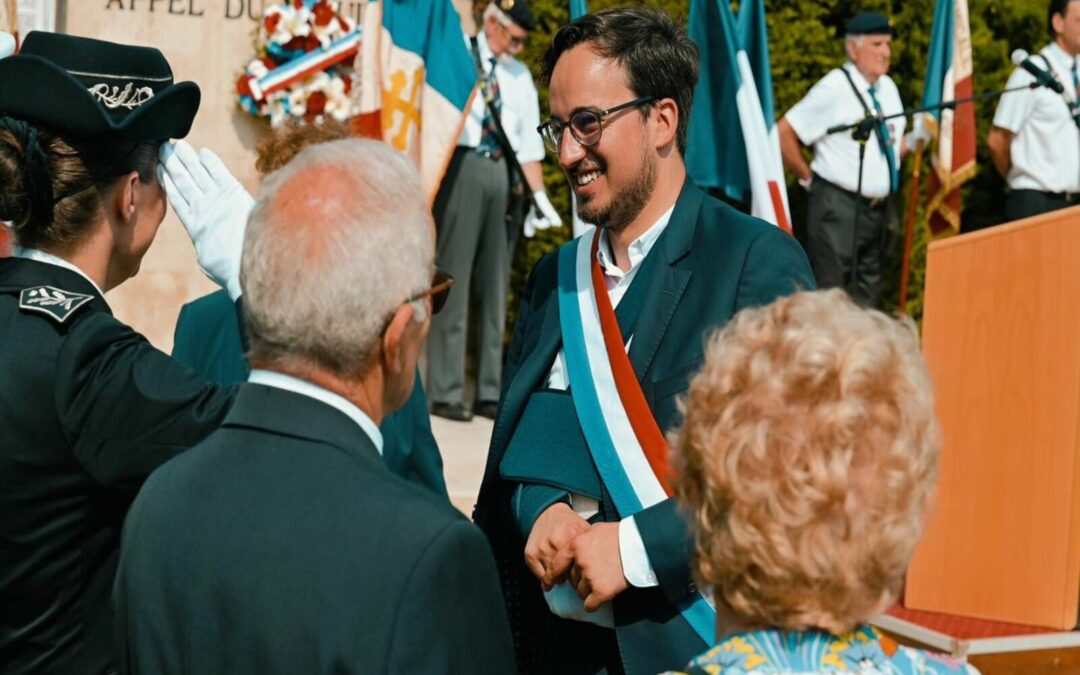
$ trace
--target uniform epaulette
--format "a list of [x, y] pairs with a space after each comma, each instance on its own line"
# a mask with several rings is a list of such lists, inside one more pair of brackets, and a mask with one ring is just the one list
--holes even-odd
[[44, 313], [61, 325], [81, 307], [93, 299], [93, 295], [71, 292], [51, 286], [44, 285], [25, 289], [20, 292], [19, 305], [21, 310]]

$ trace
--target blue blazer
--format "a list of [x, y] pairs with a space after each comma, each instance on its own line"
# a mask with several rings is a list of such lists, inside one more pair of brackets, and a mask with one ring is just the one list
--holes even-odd
[[[181, 309], [174, 335], [173, 357], [209, 380], [224, 383], [238, 383], [247, 381], [250, 370], [245, 354], [235, 306], [223, 289], [186, 304]], [[385, 418], [380, 428], [384, 438], [384, 460], [392, 472], [412, 482], [419, 484], [448, 499], [440, 452], [431, 430], [426, 396], [418, 373], [412, 394], [403, 408]]]
[[[688, 180], [679, 196], [669, 224], [648, 255], [657, 256], [628, 354], [655, 419], [665, 433], [679, 425], [677, 403], [703, 362], [706, 337], [743, 308], [766, 304], [781, 296], [816, 286], [806, 257], [795, 239], [772, 225], [746, 215], [709, 196]], [[561, 666], [551, 653], [557, 645], [543, 644], [552, 622], [566, 622], [551, 615], [539, 592], [539, 585], [523, 565], [522, 507], [511, 500], [518, 483], [505, 479], [501, 471], [506, 451], [531, 394], [542, 386], [562, 343], [557, 298], [557, 256], [552, 254], [539, 261], [528, 282], [509, 350], [503, 391], [474, 518], [492, 542], [501, 566], [522, 672], [553, 672], [571, 665], [573, 657]], [[660, 585], [658, 589], [631, 589], [616, 598], [614, 605], [618, 644], [626, 673], [653, 673], [681, 666], [707, 646], [680, 616], [676, 607], [695, 591], [689, 566], [693, 540], [673, 498], [637, 513], [635, 519]], [[534, 458], [534, 470], [554, 496], [560, 489], [599, 481], [598, 475], [560, 478], [566, 467], [596, 472], [590, 462], [559, 456], [559, 445], [550, 446], [550, 456]], [[527, 526], [539, 514], [524, 514]]]

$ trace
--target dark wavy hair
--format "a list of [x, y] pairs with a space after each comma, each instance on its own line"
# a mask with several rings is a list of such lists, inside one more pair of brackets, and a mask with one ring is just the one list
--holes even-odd
[[[699, 73], [698, 48], [679, 24], [663, 11], [650, 7], [636, 6], [610, 9], [584, 16], [561, 28], [555, 35], [542, 63], [542, 81], [548, 85], [557, 61], [564, 52], [581, 44], [587, 44], [603, 57], [614, 60], [625, 69], [628, 79], [627, 85], [637, 97], [672, 98], [678, 107], [677, 148], [685, 156], [688, 121]], [[642, 114], [647, 115], [647, 107], [642, 106]]]
[[92, 141], [72, 138], [58, 132], [11, 117], [0, 116], [0, 220], [10, 222], [18, 245], [35, 248], [66, 248], [77, 243], [100, 216], [108, 190], [119, 177], [136, 170], [142, 183], [148, 184], [156, 180], [155, 170], [160, 142], [127, 143], [104, 139]]

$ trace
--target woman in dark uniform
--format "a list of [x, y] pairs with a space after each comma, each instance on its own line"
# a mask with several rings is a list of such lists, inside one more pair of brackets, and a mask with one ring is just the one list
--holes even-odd
[[232, 399], [232, 390], [205, 383], [112, 316], [103, 294], [135, 274], [166, 212], [166, 199], [156, 174], [159, 148], [165, 139], [186, 136], [199, 104], [199, 89], [192, 83], [173, 84], [170, 67], [159, 51], [48, 33], [30, 33], [19, 55], [0, 60], [0, 219], [10, 223], [16, 244], [15, 257], [0, 260], [0, 669], [5, 673], [93, 673], [114, 671], [110, 599], [123, 517], [139, 486], [155, 467], [203, 438], [220, 423]]

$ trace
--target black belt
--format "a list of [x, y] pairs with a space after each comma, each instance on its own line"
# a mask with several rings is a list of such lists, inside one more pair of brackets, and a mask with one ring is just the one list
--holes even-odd
[[1012, 189], [1009, 191], [1017, 193], [1023, 192], [1040, 194], [1050, 198], [1059, 199], [1069, 202], [1073, 202], [1080, 201], [1080, 191], [1053, 192], [1031, 189]]
[[467, 153], [471, 153], [489, 160], [496, 161], [503, 159], [502, 153], [495, 157], [495, 153], [487, 151], [481, 151], [475, 147], [460, 145], [455, 147], [454, 155], [458, 155]]
[[882, 197], [867, 197], [846, 189], [831, 182], [814, 173], [811, 185], [811, 187], [819, 182], [846, 195], [852, 199], [857, 200], [867, 207], [874, 210], [885, 208], [892, 194]]

